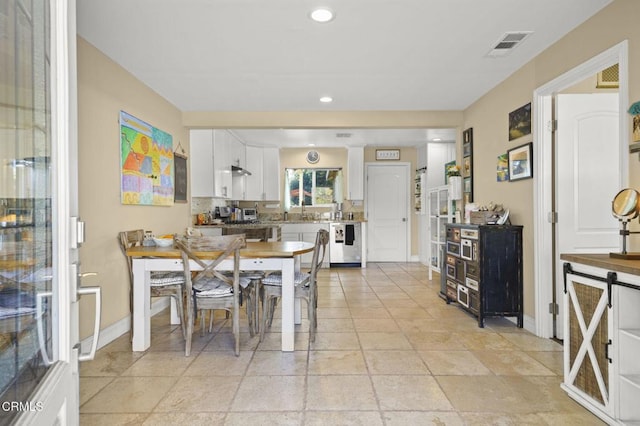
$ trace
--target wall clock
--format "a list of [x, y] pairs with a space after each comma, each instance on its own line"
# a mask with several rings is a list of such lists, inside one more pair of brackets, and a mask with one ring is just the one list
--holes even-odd
[[319, 160], [319, 154], [317, 151], [313, 150], [312, 150], [307, 153], [306, 159], [308, 163], [313, 164], [317, 163]]

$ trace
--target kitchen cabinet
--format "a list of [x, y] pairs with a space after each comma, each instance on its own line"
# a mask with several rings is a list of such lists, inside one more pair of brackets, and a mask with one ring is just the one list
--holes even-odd
[[364, 147], [350, 147], [348, 150], [347, 175], [348, 173], [347, 186], [347, 199], [352, 200], [364, 200]]
[[231, 135], [225, 130], [214, 130], [213, 159], [214, 183], [214, 197], [223, 198], [227, 199], [232, 198], [232, 185], [231, 162]]
[[[294, 223], [292, 224], [285, 224], [281, 225], [281, 241], [303, 241], [313, 243], [315, 243], [317, 232], [321, 229], [329, 230], [329, 223]], [[302, 265], [307, 266], [311, 266], [313, 253], [309, 252], [300, 256]], [[322, 266], [324, 268], [329, 268], [330, 259], [329, 246], [327, 245], [325, 256]]]
[[433, 188], [428, 191], [429, 237], [429, 278], [431, 281], [433, 272], [441, 273], [442, 257], [444, 254], [444, 250], [446, 238], [446, 225], [452, 222], [452, 202], [449, 196], [448, 185], [445, 185]]
[[523, 295], [522, 226], [490, 225], [467, 225], [450, 223], [446, 227], [445, 297], [447, 302], [455, 301], [464, 309], [477, 317], [479, 327], [484, 327], [484, 318], [492, 316], [513, 316], [517, 318], [517, 326], [523, 328]]
[[564, 265], [564, 312], [563, 317], [565, 334], [564, 355], [564, 377], [562, 388], [574, 399], [609, 424], [640, 424], [640, 370], [640, 309], [640, 269], [637, 261], [611, 258], [605, 254], [562, 254], [561, 259], [568, 261]]
[[227, 130], [195, 129], [190, 131], [190, 165], [191, 197], [231, 198], [232, 194], [231, 156], [233, 139]]
[[214, 167], [213, 160], [214, 156], [213, 147], [213, 131], [208, 129], [206, 130], [190, 130], [190, 171], [191, 197], [215, 197], [214, 184]]
[[245, 178], [246, 182], [245, 199], [254, 201], [269, 200], [280, 200], [280, 177], [279, 154], [279, 148], [246, 146], [246, 169], [253, 174]]

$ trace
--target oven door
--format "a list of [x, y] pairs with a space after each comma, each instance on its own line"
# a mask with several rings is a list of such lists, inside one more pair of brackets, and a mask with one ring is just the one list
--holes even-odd
[[469, 292], [468, 288], [463, 285], [459, 284], [457, 288], [457, 293], [458, 303], [468, 308], [469, 308]]

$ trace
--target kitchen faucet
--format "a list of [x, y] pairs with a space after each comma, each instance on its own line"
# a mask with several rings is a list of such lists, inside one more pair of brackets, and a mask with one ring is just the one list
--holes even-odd
[[303, 198], [301, 205], [301, 216], [302, 220], [304, 220], [306, 219], [306, 215], [304, 199]]

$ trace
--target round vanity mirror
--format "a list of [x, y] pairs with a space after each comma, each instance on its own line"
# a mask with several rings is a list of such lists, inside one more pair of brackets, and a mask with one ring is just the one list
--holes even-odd
[[631, 220], [638, 216], [638, 210], [639, 208], [638, 203], [640, 200], [640, 194], [636, 189], [627, 188], [620, 191], [614, 198], [612, 204], [612, 212], [615, 217], [621, 220]]

